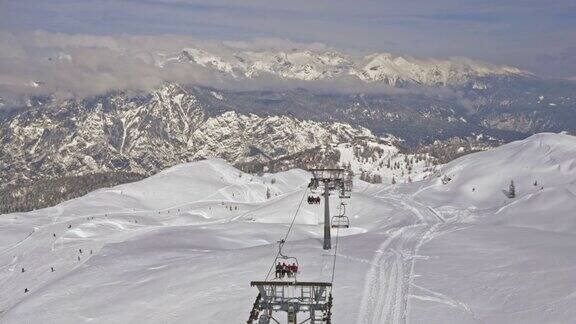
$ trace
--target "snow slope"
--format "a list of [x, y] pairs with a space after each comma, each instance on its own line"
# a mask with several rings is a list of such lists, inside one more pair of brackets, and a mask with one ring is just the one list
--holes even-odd
[[447, 164], [441, 171], [442, 176], [446, 175], [453, 179], [445, 185], [442, 184], [442, 177], [438, 177], [428, 183], [418, 192], [417, 196], [430, 202], [435, 201], [442, 205], [447, 201], [454, 205], [482, 208], [501, 206], [510, 201], [502, 191], [507, 191], [511, 179], [515, 184], [517, 197], [521, 198], [529, 194], [536, 195], [543, 189], [552, 188], [573, 184], [576, 171], [576, 143], [572, 135], [541, 133], [521, 141], [511, 143], [486, 152], [468, 155]]
[[[244, 323], [257, 293], [248, 282], [265, 278], [277, 249], [275, 242], [283, 236], [299, 204], [309, 194], [306, 190], [309, 173], [299, 170], [256, 176], [242, 173], [221, 160], [213, 159], [176, 166], [140, 182], [100, 190], [60, 205], [32, 212], [0, 216], [0, 323]], [[441, 174], [451, 174], [453, 180], [445, 185], [437, 178], [399, 185], [373, 185], [357, 180], [347, 212], [353, 227], [339, 232], [334, 289], [334, 323], [570, 323], [576, 316], [576, 265], [573, 203], [575, 178], [576, 138], [565, 135], [542, 134], [486, 152], [466, 156], [445, 165]], [[301, 268], [300, 280], [330, 280], [334, 252], [321, 249], [322, 206], [302, 203], [284, 252], [298, 257]], [[512, 199], [501, 196], [509, 176], [517, 182], [518, 196]], [[534, 177], [546, 187], [542, 190], [532, 188]], [[331, 206], [335, 214], [339, 198], [332, 196]], [[478, 197], [470, 194], [470, 186], [477, 186]]]

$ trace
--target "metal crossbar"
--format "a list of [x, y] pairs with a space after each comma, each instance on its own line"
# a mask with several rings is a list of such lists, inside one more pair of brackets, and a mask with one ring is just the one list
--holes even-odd
[[332, 283], [328, 282], [288, 282], [266, 281], [253, 281], [250, 286], [256, 286], [259, 291], [258, 297], [254, 303], [249, 319], [246, 323], [251, 324], [257, 320], [259, 324], [268, 324], [270, 321], [279, 322], [274, 316], [279, 312], [286, 313], [289, 324], [298, 324], [298, 314], [305, 314], [304, 322], [308, 322], [312, 324], [327, 324], [331, 323], [331, 317], [332, 297], [331, 293]]

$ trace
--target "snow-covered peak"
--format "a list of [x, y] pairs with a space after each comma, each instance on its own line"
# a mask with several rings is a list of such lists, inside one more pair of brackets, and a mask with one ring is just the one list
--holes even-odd
[[444, 85], [459, 84], [464, 82], [473, 77], [482, 77], [492, 75], [521, 75], [527, 73], [513, 67], [503, 66], [493, 66], [488, 64], [467, 59], [456, 58], [447, 60], [438, 60], [432, 59], [424, 60], [407, 57], [395, 56], [389, 53], [379, 53], [366, 56], [364, 59], [365, 62], [358, 72], [357, 76], [364, 81], [369, 82], [384, 81], [391, 85], [397, 85], [401, 83], [409, 82], [426, 85]]
[[225, 61], [220, 57], [208, 52], [201, 49], [193, 48], [184, 48], [178, 57], [180, 61], [189, 61], [201, 65], [201, 66], [211, 68], [223, 72], [233, 74], [233, 67], [231, 63]]
[[363, 82], [379, 82], [394, 86], [410, 83], [434, 86], [440, 86], [460, 84], [474, 78], [495, 75], [529, 75], [529, 73], [510, 66], [498, 66], [463, 58], [453, 58], [445, 60], [427, 59], [418, 59], [410, 57], [398, 56], [388, 53], [376, 53], [360, 57], [356, 57], [332, 50], [314, 51], [309, 49], [285, 51], [224, 49], [218, 54], [198, 48], [186, 48], [174, 55], [162, 55], [158, 65], [163, 67], [167, 64], [193, 63], [230, 76], [236, 79], [254, 79], [264, 75], [272, 75], [281, 79], [310, 81], [319, 80], [331, 80], [346, 76], [352, 76]]

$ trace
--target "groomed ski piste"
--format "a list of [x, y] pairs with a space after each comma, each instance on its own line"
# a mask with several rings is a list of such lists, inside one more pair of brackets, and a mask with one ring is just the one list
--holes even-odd
[[[48, 209], [0, 216], [0, 323], [245, 323], [258, 290], [249, 286], [250, 281], [264, 279], [278, 248], [276, 241], [284, 236], [311, 176], [303, 169], [259, 176], [243, 173], [217, 158], [175, 166], [140, 182], [100, 190]], [[347, 210], [352, 227], [340, 230], [333, 290], [332, 323], [573, 323], [576, 316], [576, 137], [559, 134], [541, 134], [485, 152], [467, 155], [443, 166], [438, 177], [403, 185], [373, 185], [357, 180]], [[323, 205], [304, 204], [299, 212], [283, 253], [297, 257], [300, 265], [299, 281], [330, 281], [334, 251], [322, 250]], [[510, 179], [516, 184], [516, 198], [506, 197]], [[337, 213], [338, 195], [331, 197], [333, 214]], [[445, 174], [452, 180], [443, 184]]]

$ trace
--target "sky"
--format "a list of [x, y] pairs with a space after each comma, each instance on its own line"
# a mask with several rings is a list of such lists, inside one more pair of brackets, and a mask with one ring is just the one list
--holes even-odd
[[[424, 58], [443, 58], [462, 56], [498, 64], [512, 65], [544, 77], [576, 79], [576, 0], [482, 0], [468, 1], [446, 0], [404, 0], [400, 1], [350, 0], [293, 0], [289, 1], [255, 0], [236, 1], [228, 0], [22, 0], [15, 1], [0, 0], [0, 42], [0, 59], [19, 56], [32, 37], [38, 43], [38, 35], [44, 35], [44, 42], [57, 40], [67, 44], [74, 42], [90, 47], [92, 41], [118, 47], [121, 40], [138, 38], [147, 43], [164, 44], [168, 47], [181, 44], [186, 37], [210, 41], [252, 41], [256, 39], [274, 39], [304, 43], [320, 43], [332, 47], [368, 53], [378, 51]], [[10, 69], [14, 74], [19, 64], [0, 62], [0, 69]], [[30, 71], [33, 58], [19, 63]]]

